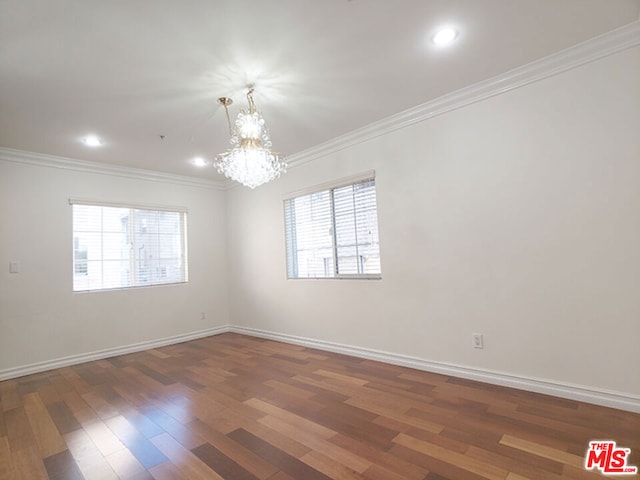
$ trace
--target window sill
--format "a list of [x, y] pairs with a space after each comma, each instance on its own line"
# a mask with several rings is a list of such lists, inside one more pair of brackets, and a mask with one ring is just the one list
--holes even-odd
[[382, 276], [379, 274], [368, 274], [364, 275], [340, 275], [332, 277], [288, 277], [287, 280], [381, 280]]

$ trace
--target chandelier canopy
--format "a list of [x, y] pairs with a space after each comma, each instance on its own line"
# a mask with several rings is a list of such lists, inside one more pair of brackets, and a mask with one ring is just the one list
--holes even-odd
[[284, 158], [280, 154], [271, 151], [271, 140], [261, 113], [257, 111], [253, 98], [253, 88], [249, 88], [247, 93], [248, 109], [247, 113], [241, 109], [233, 126], [230, 121], [228, 107], [233, 103], [232, 99], [225, 97], [219, 98], [218, 102], [225, 107], [231, 137], [230, 141], [232, 148], [223, 153], [218, 154], [213, 165], [219, 173], [223, 174], [227, 177], [252, 189], [258, 186], [273, 180], [286, 172], [287, 165]]

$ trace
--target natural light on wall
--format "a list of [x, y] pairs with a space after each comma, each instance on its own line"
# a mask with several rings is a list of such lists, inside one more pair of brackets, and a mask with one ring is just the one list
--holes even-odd
[[179, 208], [162, 210], [123, 205], [104, 205], [70, 199], [72, 205], [73, 227], [73, 291], [101, 290], [186, 282], [187, 278], [186, 243], [186, 209]]

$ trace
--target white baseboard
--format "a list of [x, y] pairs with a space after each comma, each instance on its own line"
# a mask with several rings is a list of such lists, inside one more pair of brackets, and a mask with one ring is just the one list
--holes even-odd
[[8, 369], [0, 370], [0, 381], [87, 362], [183, 342], [200, 338], [231, 332], [319, 349], [421, 370], [544, 394], [640, 413], [640, 397], [628, 393], [604, 390], [580, 385], [566, 384], [554, 381], [462, 366], [448, 363], [431, 361], [416, 357], [296, 336], [239, 326], [224, 325], [218, 327], [129, 345], [80, 354]]
[[73, 355], [23, 366], [0, 370], [0, 381], [73, 365], [141, 351], [184, 342], [196, 339], [228, 332], [230, 329], [228, 325], [222, 326], [154, 340], [146, 341], [119, 347], [110, 348], [81, 354]]
[[640, 397], [628, 393], [604, 390], [581, 385], [567, 384], [549, 380], [510, 374], [502, 372], [473, 368], [441, 362], [430, 361], [421, 358], [319, 340], [239, 326], [230, 326], [229, 331], [237, 333], [289, 343], [383, 362], [446, 375], [529, 391], [613, 408], [640, 413]]

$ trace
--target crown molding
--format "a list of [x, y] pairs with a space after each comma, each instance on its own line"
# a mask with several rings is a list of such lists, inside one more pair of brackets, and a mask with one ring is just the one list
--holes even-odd
[[477, 102], [499, 95], [622, 51], [640, 44], [640, 20], [629, 24], [530, 63], [516, 68], [499, 75], [463, 88], [350, 132], [318, 145], [289, 156], [288, 161], [289, 168], [296, 167], [352, 146]]
[[[347, 133], [325, 142], [289, 156], [287, 160], [289, 168], [297, 167], [341, 150], [463, 107], [513, 90], [636, 46], [640, 45], [640, 20], [629, 24], [530, 63], [442, 96]], [[226, 191], [235, 187], [236, 183], [229, 180], [217, 181], [116, 165], [81, 160], [58, 156], [0, 147], [0, 160], [65, 169], [75, 171], [213, 189]]]
[[105, 175], [163, 183], [169, 183], [184, 186], [221, 190], [225, 189], [225, 182], [186, 176], [104, 163], [88, 161], [53, 155], [0, 147], [0, 160], [12, 162], [60, 169], [78, 172]]

